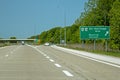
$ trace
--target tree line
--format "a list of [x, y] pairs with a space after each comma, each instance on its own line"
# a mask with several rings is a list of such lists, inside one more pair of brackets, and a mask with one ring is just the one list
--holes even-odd
[[[47, 31], [45, 31], [38, 35], [30, 37], [31, 38], [37, 38], [41, 40], [41, 43], [49, 42], [54, 43], [60, 43], [60, 39], [63, 40], [64, 40], [64, 33], [66, 28], [66, 42], [69, 43], [73, 43], [71, 44], [77, 43], [81, 43], [79, 28], [81, 26], [110, 26], [110, 37], [109, 44], [111, 49], [116, 49], [120, 50], [120, 9], [119, 11], [120, 7], [120, 0], [88, 0], [88, 2], [86, 2], [84, 8], [84, 12], [81, 13], [79, 18], [76, 19], [73, 25], [69, 26], [65, 26], [64, 28], [60, 27], [56, 27], [51, 29]], [[104, 40], [99, 40], [99, 42], [103, 42], [104, 44]], [[85, 42], [90, 42], [89, 40]]]

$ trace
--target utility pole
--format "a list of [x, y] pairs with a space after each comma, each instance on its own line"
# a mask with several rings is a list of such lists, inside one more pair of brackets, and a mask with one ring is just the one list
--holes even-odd
[[64, 10], [64, 44], [66, 47], [66, 10]]
[[61, 43], [61, 27], [60, 29], [60, 45]]

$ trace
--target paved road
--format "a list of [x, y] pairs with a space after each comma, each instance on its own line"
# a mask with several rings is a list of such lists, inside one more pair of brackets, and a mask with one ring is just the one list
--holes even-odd
[[19, 45], [15, 45], [13, 46], [6, 47], [4, 48], [0, 48], [0, 80], [120, 80], [120, 68], [115, 67], [105, 64], [97, 62], [77, 56], [63, 52], [63, 51], [56, 50], [49, 46], [37, 46]]

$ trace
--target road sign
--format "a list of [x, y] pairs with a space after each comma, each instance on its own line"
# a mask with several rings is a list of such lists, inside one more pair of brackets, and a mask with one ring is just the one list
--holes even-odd
[[81, 40], [92, 39], [109, 39], [110, 37], [110, 26], [80, 26], [80, 38]]

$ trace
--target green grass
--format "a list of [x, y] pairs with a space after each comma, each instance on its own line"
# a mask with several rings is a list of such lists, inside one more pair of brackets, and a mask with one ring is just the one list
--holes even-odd
[[84, 49], [78, 48], [66, 47], [68, 46], [64, 47], [66, 46], [60, 46], [63, 47], [72, 49], [85, 51], [90, 52], [96, 54], [107, 55], [108, 56], [119, 57], [120, 59], [120, 52], [116, 52], [108, 51], [109, 52], [104, 51], [100, 51], [94, 50], [96, 51], [91, 51]]
[[1, 44], [0, 47], [9, 46], [11, 44]]
[[113, 52], [107, 51], [109, 52], [103, 51], [92, 51], [93, 53], [98, 54], [106, 55], [110, 56], [119, 57], [120, 59], [120, 52]]

